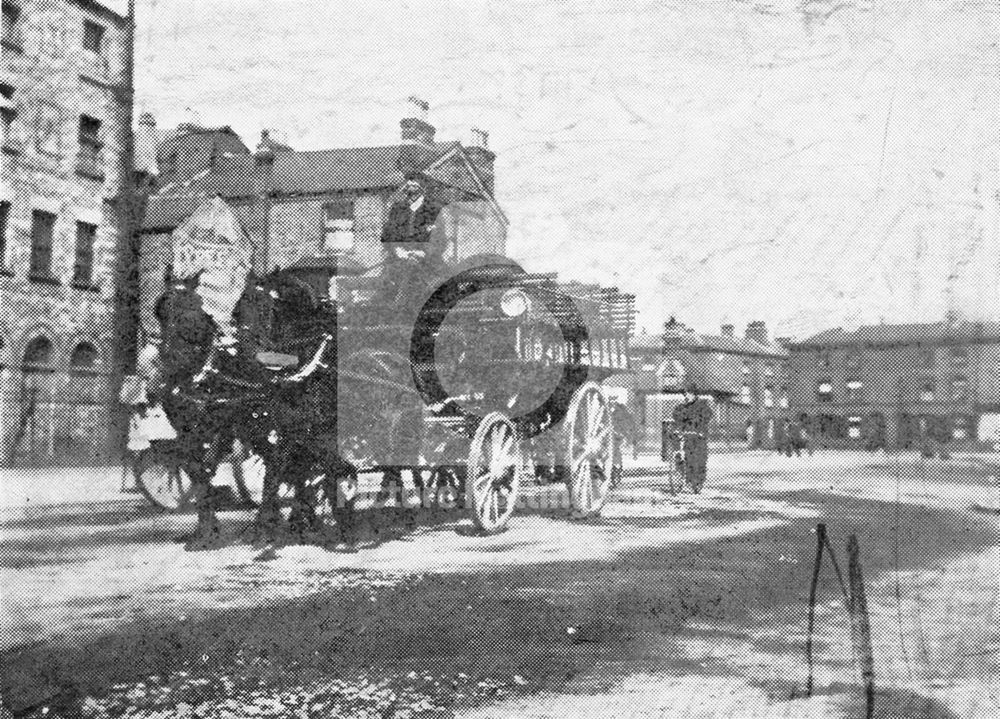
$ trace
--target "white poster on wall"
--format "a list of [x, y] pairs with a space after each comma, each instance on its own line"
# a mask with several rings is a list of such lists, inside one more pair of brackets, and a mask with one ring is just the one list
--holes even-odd
[[224, 201], [217, 197], [206, 201], [181, 225], [172, 232], [173, 246], [173, 272], [176, 277], [189, 277], [201, 271], [198, 293], [202, 296], [204, 309], [223, 327], [229, 324], [233, 308], [243, 290], [245, 277], [251, 268], [252, 247], [233, 210]]

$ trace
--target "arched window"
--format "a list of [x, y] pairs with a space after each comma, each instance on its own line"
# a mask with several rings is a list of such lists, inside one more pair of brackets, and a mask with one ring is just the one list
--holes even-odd
[[98, 351], [94, 345], [88, 342], [81, 342], [75, 348], [72, 353], [70, 360], [70, 370], [76, 372], [87, 372], [94, 371], [98, 368], [99, 356]]
[[23, 363], [25, 370], [43, 371], [52, 369], [52, 345], [51, 341], [41, 335], [29, 342], [25, 350]]

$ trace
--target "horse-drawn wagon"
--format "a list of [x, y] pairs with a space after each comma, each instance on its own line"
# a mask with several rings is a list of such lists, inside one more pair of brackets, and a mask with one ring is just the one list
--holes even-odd
[[[199, 451], [197, 462], [178, 451], [174, 460], [143, 465], [150, 476], [183, 475], [187, 468], [213, 470], [235, 440], [240, 450], [233, 462], [235, 483], [243, 497], [266, 503], [281, 480], [313, 494], [304, 504], [312, 511], [323, 501], [341, 509], [352, 503], [359, 473], [380, 472], [383, 491], [409, 478], [426, 501], [463, 503], [482, 532], [500, 531], [514, 512], [523, 482], [566, 483], [571, 513], [583, 517], [600, 513], [632, 439], [627, 409], [614, 402], [602, 383], [613, 375], [628, 372], [628, 327], [631, 309], [626, 295], [590, 286], [559, 284], [553, 275], [529, 274], [508, 259], [481, 256], [430, 279], [408, 301], [389, 303], [379, 278], [338, 276], [334, 263], [305, 263], [259, 277], [251, 274], [234, 312], [232, 328], [193, 334], [190, 312], [198, 312], [192, 283], [175, 282], [161, 300], [158, 313], [164, 329], [163, 363], [169, 367], [166, 399], [188, 398], [199, 403], [200, 447], [215, 443], [214, 456]], [[177, 310], [185, 305], [189, 314], [183, 320]], [[181, 349], [194, 356], [178, 361]]]

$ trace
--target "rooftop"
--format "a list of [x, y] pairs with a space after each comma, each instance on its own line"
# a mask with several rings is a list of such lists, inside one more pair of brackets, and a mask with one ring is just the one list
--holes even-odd
[[1000, 322], [949, 322], [944, 321], [935, 323], [883, 324], [862, 326], [850, 332], [840, 327], [829, 329], [792, 344], [796, 348], [825, 348], [866, 345], [945, 344], [990, 341], [1000, 341]]
[[[273, 153], [273, 171], [267, 181], [270, 191], [279, 196], [309, 195], [348, 190], [394, 188], [403, 184], [404, 178], [400, 160], [404, 145], [342, 148], [313, 151], [278, 151]], [[233, 152], [218, 155], [214, 167], [178, 183], [167, 185], [150, 198], [143, 226], [146, 230], [172, 228], [181, 222], [204, 198], [218, 195], [226, 199], [249, 198], [259, 193], [262, 179], [256, 156], [250, 153]], [[425, 167], [442, 158], [461, 144], [454, 142], [432, 143], [424, 149], [420, 162]], [[206, 128], [205, 132], [219, 132]]]

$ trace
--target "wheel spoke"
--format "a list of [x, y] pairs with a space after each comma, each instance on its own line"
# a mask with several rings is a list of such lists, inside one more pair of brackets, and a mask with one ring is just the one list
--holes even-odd
[[493, 490], [489, 494], [490, 522], [491, 526], [497, 523], [500, 515], [499, 510], [499, 497], [497, 491]]
[[492, 484], [493, 474], [487, 469], [482, 474], [478, 474], [473, 480], [474, 487], [477, 493], [482, 492], [484, 488], [488, 488]]
[[494, 493], [491, 487], [482, 498], [482, 501], [479, 510], [480, 516], [484, 525], [487, 526], [492, 526], [493, 522], [493, 509]]

